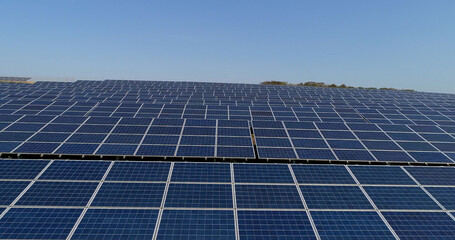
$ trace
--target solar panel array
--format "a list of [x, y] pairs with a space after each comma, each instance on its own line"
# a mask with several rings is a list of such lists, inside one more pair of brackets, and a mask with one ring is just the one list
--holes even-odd
[[107, 81], [41, 82], [33, 84], [0, 83], [0, 157], [14, 159], [0, 159], [0, 239], [305, 239], [455, 239], [455, 95], [417, 92], [252, 85], [244, 84], [105, 80]]
[[394, 239], [398, 237], [402, 239], [449, 239], [455, 237], [455, 167], [313, 165], [307, 164], [193, 163], [116, 161], [18, 160], [0, 160], [0, 239], [239, 239]]
[[455, 96], [448, 94], [396, 91], [322, 88], [183, 82], [135, 81], [107, 80], [106, 81], [48, 82], [29, 84], [0, 83], [0, 152], [20, 154], [89, 155], [219, 158], [303, 160], [324, 160], [436, 163], [455, 163]]

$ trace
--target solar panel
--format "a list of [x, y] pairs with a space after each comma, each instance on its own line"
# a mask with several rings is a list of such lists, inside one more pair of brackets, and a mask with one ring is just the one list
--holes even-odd
[[424, 210], [440, 210], [440, 208], [421, 188], [417, 187], [384, 187], [368, 186], [364, 188], [373, 201], [379, 209], [401, 209]]
[[85, 206], [88, 202], [93, 193], [97, 187], [98, 183], [92, 182], [35, 182], [32, 186], [19, 200], [15, 205], [36, 206]]
[[170, 184], [166, 200], [166, 207], [201, 208], [232, 208], [232, 190], [230, 184]]
[[158, 181], [165, 182], [167, 179], [169, 173], [170, 163], [158, 162], [116, 162], [110, 170], [106, 178], [107, 181]]
[[47, 208], [11, 208], [0, 220], [0, 238], [5, 239], [65, 239], [76, 222], [82, 211], [82, 209], [69, 209]]
[[371, 209], [373, 208], [358, 186], [315, 186], [305, 185], [300, 187], [303, 195], [307, 203], [309, 209]]
[[307, 215], [305, 211], [238, 211], [238, 216], [239, 234], [241, 239], [314, 239], [315, 235]]
[[107, 169], [109, 165], [109, 162], [71, 161], [54, 161], [46, 171], [41, 175], [40, 179], [45, 180], [101, 180]]
[[432, 167], [404, 167], [420, 184], [425, 185], [455, 185], [455, 168]]
[[172, 181], [175, 182], [222, 182], [224, 183], [231, 182], [230, 169], [230, 164], [218, 164], [188, 163], [176, 163], [174, 166], [172, 176]]
[[158, 214], [158, 210], [144, 209], [88, 209], [82, 220], [78, 226], [72, 238], [75, 239], [123, 239], [127, 238], [142, 239], [152, 239]]
[[293, 171], [297, 180], [301, 184], [309, 183], [316, 184], [355, 184], [355, 181], [344, 166], [330, 165], [292, 165]]
[[34, 179], [44, 168], [49, 162], [45, 160], [6, 160], [0, 159], [0, 179]]
[[237, 204], [238, 208], [251, 208], [264, 209], [268, 208], [279, 209], [301, 209], [304, 207], [295, 186], [287, 185], [236, 185], [236, 192]]
[[158, 239], [231, 239], [235, 239], [235, 233], [234, 214], [232, 210], [229, 211], [225, 210], [164, 210], [158, 232]]
[[91, 205], [93, 206], [114, 207], [159, 207], [162, 199], [165, 186], [165, 183], [119, 183], [105, 182], [101, 187]]
[[400, 167], [396, 167], [364, 166], [349, 166], [349, 168], [353, 173], [357, 179], [361, 184], [372, 184], [393, 185], [417, 185]]
[[23, 181], [0, 181], [0, 205], [5, 205], [7, 206], [11, 204], [16, 198], [30, 183], [31, 182]]
[[319, 234], [322, 239], [396, 239], [390, 231], [387, 226], [376, 212], [350, 211], [312, 211], [311, 214]]
[[451, 239], [455, 234], [455, 222], [447, 213], [441, 212], [383, 212], [384, 217], [385, 217], [400, 239]]
[[236, 183], [294, 183], [292, 176], [287, 165], [274, 165], [252, 164], [234, 164], [235, 180]]

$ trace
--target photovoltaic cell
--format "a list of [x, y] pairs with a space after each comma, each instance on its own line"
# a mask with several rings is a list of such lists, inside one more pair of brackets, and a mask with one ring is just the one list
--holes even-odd
[[44, 168], [50, 161], [44, 160], [0, 160], [0, 179], [34, 179]]
[[300, 187], [309, 209], [371, 209], [373, 208], [358, 186], [315, 186], [305, 185]]
[[283, 164], [272, 164], [268, 165], [264, 164], [234, 164], [234, 168], [235, 182], [238, 183], [294, 183], [293, 179], [290, 173], [288, 166]]
[[223, 183], [231, 182], [230, 169], [230, 165], [223, 163], [175, 163], [174, 166], [172, 176], [172, 182], [225, 182]]
[[162, 162], [115, 162], [115, 163], [109, 172], [108, 176], [106, 177], [106, 181], [160, 181], [165, 182], [167, 179], [169, 173], [170, 163]]
[[24, 181], [0, 181], [0, 205], [6, 205], [6, 206], [10, 205], [23, 190], [28, 186], [30, 182]]
[[263, 158], [268, 159], [266, 158], [275, 159], [296, 159], [297, 157], [294, 152], [293, 148], [270, 148], [260, 147], [259, 146], [258, 151], [259, 158]]
[[53, 180], [101, 180], [107, 169], [110, 163], [111, 162], [79, 161], [54, 161], [48, 169], [41, 175], [40, 179]]
[[361, 184], [367, 184], [390, 185], [417, 185], [400, 167], [384, 166], [386, 167], [378, 166], [349, 166], [350, 169]]
[[163, 196], [165, 184], [163, 183], [119, 183], [105, 182], [101, 187], [94, 200], [91, 205], [93, 206], [114, 207], [160, 207], [161, 201]]
[[417, 187], [385, 187], [367, 186], [363, 188], [367, 191], [367, 192], [370, 197], [379, 209], [401, 209], [424, 210], [440, 210], [440, 208], [421, 188]]
[[452, 239], [455, 234], [455, 222], [445, 212], [382, 212], [384, 216], [396, 233], [401, 239]]
[[455, 200], [454, 202], [455, 196], [455, 187], [425, 187], [426, 190], [441, 204], [447, 209], [450, 210], [455, 210]]
[[196, 208], [232, 208], [232, 190], [230, 184], [170, 184], [166, 200], [166, 207]]
[[157, 239], [175, 239], [179, 240], [196, 239], [207, 240], [211, 239], [230, 240], [235, 239], [235, 231], [234, 214], [232, 210], [227, 211], [223, 210], [164, 210], [159, 229]]
[[239, 234], [241, 239], [297, 239], [314, 239], [316, 238], [310, 222], [305, 211], [238, 211]]
[[451, 167], [404, 167], [420, 184], [425, 185], [455, 185], [455, 168]]
[[354, 184], [356, 183], [344, 166], [332, 165], [292, 165], [293, 170], [297, 181], [301, 184], [309, 183], [314, 184]]
[[267, 208], [282, 209], [303, 209], [304, 207], [297, 190], [295, 186], [289, 185], [236, 185], [237, 208], [254, 208], [263, 209]]
[[15, 205], [40, 206], [85, 206], [88, 202], [93, 193], [97, 187], [98, 183], [94, 182], [35, 182], [32, 186], [19, 200]]
[[340, 239], [396, 239], [376, 212], [348, 211], [312, 211], [311, 214], [321, 239], [331, 239], [335, 240]]
[[0, 239], [66, 239], [67, 236], [76, 222], [82, 211], [82, 209], [65, 209], [43, 208], [12, 208], [0, 220]]
[[82, 220], [76, 230], [72, 238], [75, 239], [152, 239], [158, 214], [158, 210], [142, 209], [88, 209]]

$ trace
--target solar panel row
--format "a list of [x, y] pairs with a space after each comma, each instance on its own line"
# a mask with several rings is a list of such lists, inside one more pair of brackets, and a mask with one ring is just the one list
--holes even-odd
[[[377, 211], [383, 215], [392, 228], [400, 237], [407, 238], [417, 237], [422, 230], [425, 237], [434, 234], [440, 238], [452, 236], [455, 223], [449, 212], [455, 210], [455, 168], [451, 167], [348, 166], [330, 165], [246, 164], [143, 162], [12, 160], [0, 160], [0, 207], [5, 215], [0, 218], [0, 238], [58, 239], [67, 237], [71, 233], [73, 239], [92, 238], [120, 238], [124, 237], [149, 238], [153, 236], [156, 226], [158, 239], [174, 238], [179, 239], [198, 238], [235, 239], [237, 225], [240, 239], [275, 238], [285, 237], [296, 238], [315, 238], [312, 221], [321, 239], [340, 238], [395, 238]], [[168, 176], [171, 180], [165, 197], [164, 208], [161, 218], [157, 221]], [[105, 180], [97, 192], [96, 190], [101, 180]], [[88, 205], [88, 210], [82, 215], [83, 208]], [[81, 215], [83, 220], [75, 224]], [[437, 224], [433, 228], [428, 224]]]

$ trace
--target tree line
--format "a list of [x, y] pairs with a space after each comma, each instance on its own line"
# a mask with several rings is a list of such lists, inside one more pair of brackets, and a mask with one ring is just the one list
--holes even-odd
[[310, 81], [303, 83], [293, 84], [287, 83], [289, 82], [272, 80], [270, 81], [265, 81], [260, 83], [263, 85], [270, 85], [291, 86], [298, 86], [319, 87], [339, 88], [354, 89], [369, 89], [390, 90], [396, 90], [411, 91], [415, 91], [411, 89], [404, 89], [388, 88], [384, 87], [380, 88], [372, 87], [358, 87], [350, 86], [343, 84], [339, 85], [333, 84], [327, 84], [323, 82], [318, 82]]

